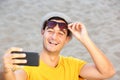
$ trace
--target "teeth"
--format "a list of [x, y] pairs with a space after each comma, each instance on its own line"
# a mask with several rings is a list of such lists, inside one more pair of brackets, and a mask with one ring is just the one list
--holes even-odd
[[58, 44], [54, 42], [50, 42], [50, 44], [52, 44], [56, 45]]

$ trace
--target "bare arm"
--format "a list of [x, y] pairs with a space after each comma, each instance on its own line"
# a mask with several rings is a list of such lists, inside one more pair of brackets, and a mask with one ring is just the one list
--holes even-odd
[[80, 76], [90, 80], [93, 79], [91, 80], [96, 80], [108, 78], [114, 75], [115, 71], [113, 65], [111, 63], [101, 50], [98, 48], [96, 46], [89, 37], [86, 29], [84, 25], [78, 22], [74, 23], [73, 23], [68, 26], [70, 31], [71, 31], [76, 38], [81, 42], [82, 42], [82, 43], [87, 49], [93, 60], [94, 64], [86, 64], [82, 69], [80, 72], [79, 76], [80, 74]]
[[0, 75], [0, 80], [27, 80], [27, 76], [26, 72], [25, 72], [22, 70], [18, 70], [14, 72], [10, 70], [9, 72], [2, 72], [1, 70]]
[[9, 48], [11, 49], [7, 50], [3, 57], [2, 64], [0, 72], [1, 76], [0, 74], [0, 80], [26, 80], [27, 76], [27, 74], [22, 70], [20, 70], [14, 71], [15, 68], [20, 67], [18, 65], [14, 65], [14, 63], [24, 63], [27, 61], [23, 60], [14, 60], [11, 58], [18, 58], [22, 57], [21, 58], [26, 56], [22, 54], [11, 54], [11, 51], [21, 51], [20, 48]]
[[15, 76], [16, 76], [16, 80], [27, 80], [27, 73], [23, 70], [18, 70], [14, 72]]
[[91, 56], [94, 62], [94, 64], [88, 64], [84, 67], [80, 73], [80, 75], [88, 79], [101, 79], [110, 78], [115, 72], [114, 68], [112, 64], [100, 49], [98, 49], [92, 41], [87, 37], [85, 42], [83, 42], [83, 44], [87, 49], [89, 52], [89, 53]]
[[0, 80], [7, 80], [11, 79], [12, 80], [16, 80], [14, 74], [11, 70], [7, 69], [9, 70], [6, 69], [6, 71], [1, 70], [0, 73]]

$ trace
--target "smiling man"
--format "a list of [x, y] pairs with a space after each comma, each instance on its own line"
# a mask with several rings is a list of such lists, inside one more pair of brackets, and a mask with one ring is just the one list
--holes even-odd
[[[115, 71], [113, 66], [111, 63], [101, 50], [96, 47], [96, 46], [89, 37], [87, 31], [85, 27], [82, 23], [78, 22], [71, 22], [71, 20], [69, 17], [62, 13], [56, 12], [51, 12], [53, 13], [48, 13], [48, 14], [44, 16], [41, 22], [41, 32], [43, 39], [43, 48], [41, 52], [40, 53], [40, 65], [36, 67], [29, 66], [25, 66], [19, 70], [13, 71], [13, 69], [16, 65], [13, 63], [26, 63], [26, 60], [22, 60], [18, 62], [17, 61], [12, 59], [13, 57], [25, 57], [25, 55], [18, 54], [15, 56], [15, 54], [9, 54], [13, 51], [21, 51], [21, 49], [19, 48], [10, 48], [3, 57], [3, 67], [4, 71], [2, 73], [4, 80], [87, 80], [101, 80], [112, 77], [114, 75]], [[67, 44], [72, 37], [72, 35], [79, 41], [83, 44], [88, 51], [90, 55], [93, 60], [94, 64], [88, 63], [86, 61], [78, 59], [71, 57], [65, 57], [61, 55], [60, 54], [61, 51], [65, 44]]]

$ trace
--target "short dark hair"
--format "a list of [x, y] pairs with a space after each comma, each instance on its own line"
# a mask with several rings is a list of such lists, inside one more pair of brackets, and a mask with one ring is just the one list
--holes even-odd
[[[64, 18], [59, 17], [55, 16], [57, 17], [52, 17], [48, 19], [48, 20], [44, 22], [42, 30], [45, 30], [47, 22], [48, 21], [53, 20], [51, 19], [58, 20], [63, 20], [66, 24], [70, 24], [63, 19]], [[73, 37], [72, 36], [72, 34], [70, 30], [68, 28], [67, 32], [67, 36]]]

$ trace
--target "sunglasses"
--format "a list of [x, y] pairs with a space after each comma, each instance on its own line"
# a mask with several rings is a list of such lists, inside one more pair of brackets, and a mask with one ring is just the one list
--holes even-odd
[[68, 28], [67, 24], [68, 25], [67, 23], [59, 22], [51, 21], [47, 21], [47, 24], [48, 28], [52, 28], [53, 29], [58, 23], [58, 25], [60, 29], [60, 30], [67, 29]]

